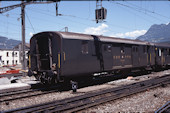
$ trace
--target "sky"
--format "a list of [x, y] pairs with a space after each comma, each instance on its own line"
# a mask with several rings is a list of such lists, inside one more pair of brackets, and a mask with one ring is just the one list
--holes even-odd
[[[59, 2], [58, 7], [58, 13], [63, 15], [61, 16], [56, 16], [56, 10], [55, 3], [45, 4], [33, 4], [25, 6], [25, 12], [26, 12], [25, 16], [26, 20], [25, 19], [26, 27], [26, 41], [28, 44], [32, 35], [40, 32], [47, 31], [64, 31], [64, 28], [67, 27], [69, 32], [73, 32], [89, 34], [93, 34], [100, 35], [117, 37], [124, 38], [134, 39], [139, 36], [145, 34], [148, 29], [154, 24], [166, 24], [170, 22], [170, 1], [148, 1], [144, 0], [136, 1], [122, 1], [103, 1], [102, 6], [107, 9], [107, 15], [106, 19], [102, 22], [96, 24], [95, 17], [96, 1], [63, 1]], [[21, 40], [21, 8], [19, 7], [14, 9], [0, 15], [0, 36], [7, 37], [11, 39]], [[0, 8], [21, 3], [21, 1], [0, 1]]]

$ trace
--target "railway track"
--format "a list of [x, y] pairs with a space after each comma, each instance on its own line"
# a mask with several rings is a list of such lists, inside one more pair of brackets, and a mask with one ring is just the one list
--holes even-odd
[[168, 101], [168, 102], [156, 111], [154, 112], [157, 113], [169, 113], [170, 111], [170, 101]]
[[42, 95], [50, 93], [57, 91], [58, 91], [58, 86], [49, 87], [45, 87], [45, 88], [41, 86], [42, 87], [40, 87], [36, 89], [29, 89], [21, 90], [10, 92], [8, 92], [0, 94], [0, 102], [10, 102], [10, 101], [19, 99], [28, 98], [30, 97]]
[[5, 111], [3, 112], [9, 113], [14, 112], [18, 113], [19, 112], [76, 112], [90, 107], [94, 106], [111, 101], [127, 96], [138, 93], [144, 91], [161, 86], [164, 87], [168, 84], [170, 84], [170, 75], [164, 75], [164, 76], [152, 78], [152, 79], [144, 81], [131, 84], [128, 85], [115, 88], [108, 89], [96, 92], [92, 92], [87, 94], [75, 97], [73, 97], [61, 100], [50, 102], [42, 104], [35, 105], [27, 107], [20, 108], [7, 111]]
[[[19, 90], [21, 89], [16, 88], [16, 90], [13, 89], [13, 91], [8, 91], [8, 90], [4, 92], [3, 91], [0, 95], [0, 102], [9, 102], [15, 100], [26, 98], [33, 97], [33, 96], [37, 96], [50, 93], [57, 91], [68, 90], [70, 90], [69, 86], [71, 85], [66, 84], [62, 86], [61, 84], [57, 86], [49, 87], [45, 87], [44, 89], [44, 85], [40, 84], [35, 84], [30, 87], [23, 89]], [[91, 80], [93, 81], [83, 84], [85, 83], [81, 83], [80, 86], [81, 87], [85, 87], [91, 85], [89, 84], [93, 85], [100, 84], [114, 80], [116, 80], [111, 76], [107, 76], [109, 77], [102, 77], [97, 79]], [[117, 79], [121, 77], [116, 76], [116, 77], [113, 77], [116, 78], [117, 77]]]

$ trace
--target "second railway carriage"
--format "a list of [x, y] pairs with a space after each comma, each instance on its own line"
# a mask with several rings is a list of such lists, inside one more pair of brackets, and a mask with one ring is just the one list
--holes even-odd
[[[57, 83], [62, 81], [66, 78], [80, 77], [85, 76], [90, 76], [95, 73], [108, 72], [114, 72], [126, 69], [132, 70], [135, 69], [144, 69], [151, 68], [155, 66], [155, 60], [156, 60], [158, 64], [160, 58], [155, 59], [155, 47], [153, 43], [144, 42], [144, 41], [124, 39], [109, 37], [82, 34], [78, 33], [64, 32], [55, 32], [49, 31], [51, 32], [42, 32], [35, 35], [31, 38], [30, 42], [29, 65], [29, 75], [33, 75], [43, 83]], [[160, 49], [163, 46], [159, 46]]]
[[154, 44], [142, 41], [136, 40], [123, 39], [110, 37], [98, 36], [98, 37], [101, 41], [103, 47], [102, 52], [104, 64], [104, 71], [111, 70], [112, 72], [112, 70], [129, 69], [135, 69], [139, 68], [144, 69], [150, 66], [150, 67], [155, 65], [154, 52]]
[[155, 46], [155, 56], [156, 62], [155, 60], [156, 66], [157, 68], [170, 66], [170, 45], [168, 44], [156, 43]]

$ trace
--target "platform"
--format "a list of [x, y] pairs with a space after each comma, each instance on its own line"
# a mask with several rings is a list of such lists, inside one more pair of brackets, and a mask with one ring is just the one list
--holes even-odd
[[17, 80], [17, 83], [11, 83], [11, 81], [7, 78], [3, 77], [5, 78], [0, 78], [0, 93], [13, 91], [18, 90], [22, 90], [31, 88], [31, 85], [39, 83], [33, 78], [23, 77]]

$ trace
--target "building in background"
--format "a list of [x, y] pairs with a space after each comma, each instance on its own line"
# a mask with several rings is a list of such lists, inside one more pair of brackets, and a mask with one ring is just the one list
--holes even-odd
[[[19, 44], [12, 49], [0, 49], [0, 66], [8, 66], [17, 65], [21, 64], [21, 59], [22, 59], [21, 55], [22, 57], [21, 48], [21, 43]], [[29, 50], [29, 44], [25, 44], [25, 55], [27, 60], [28, 58], [27, 54]]]

